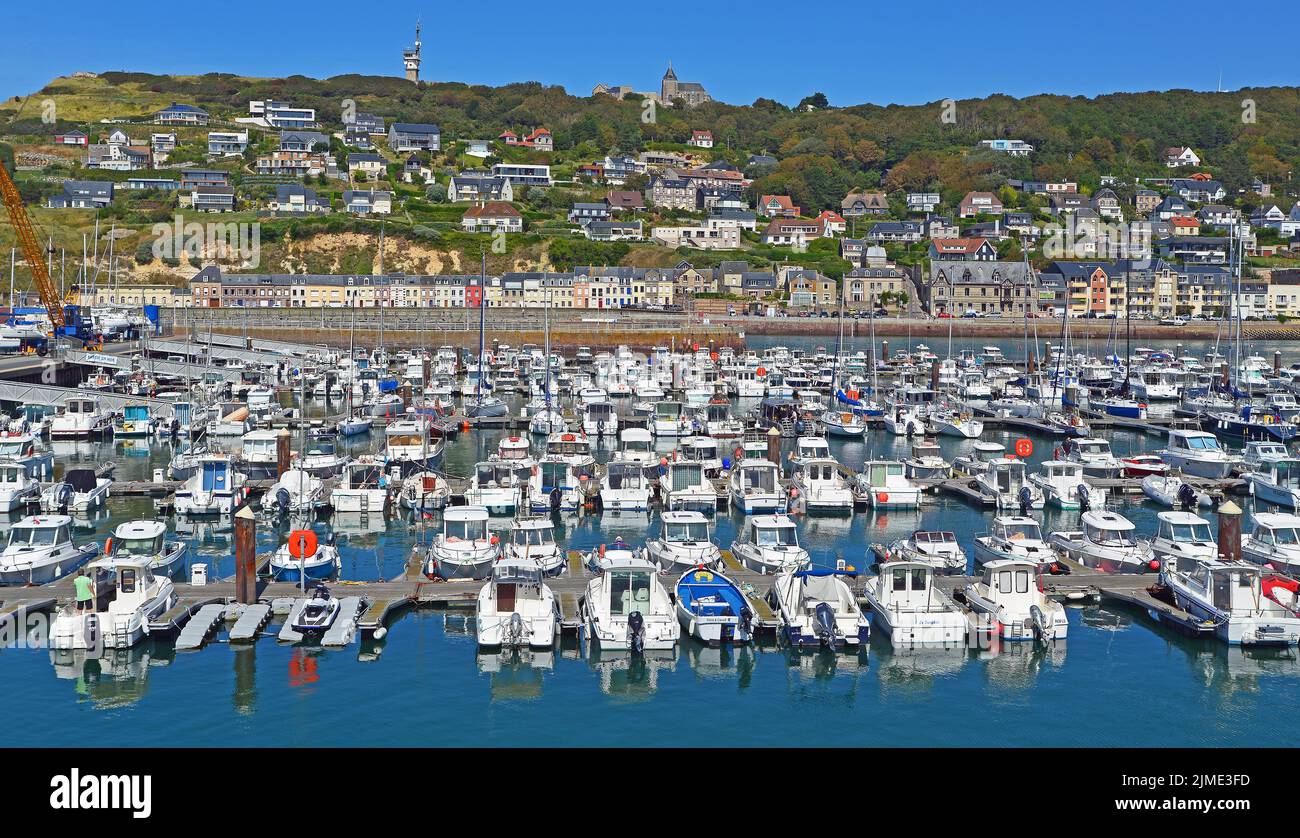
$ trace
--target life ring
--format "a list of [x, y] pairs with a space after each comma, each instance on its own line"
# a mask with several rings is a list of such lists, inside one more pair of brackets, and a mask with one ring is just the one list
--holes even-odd
[[713, 574], [702, 570], [701, 571], [697, 571], [694, 577], [694, 581], [702, 583], [712, 582], [714, 578]]
[[315, 554], [318, 546], [318, 538], [315, 532], [310, 530], [294, 530], [288, 536], [288, 548], [290, 556], [296, 559], [305, 559]]
[[888, 493], [884, 492], [878, 492], [876, 495], [876, 499], [878, 503], [887, 503], [889, 499]]

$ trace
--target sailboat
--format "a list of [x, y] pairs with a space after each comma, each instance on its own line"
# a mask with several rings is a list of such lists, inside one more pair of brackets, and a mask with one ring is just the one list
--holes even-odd
[[543, 281], [546, 286], [546, 304], [544, 308], [544, 353], [543, 404], [531, 417], [529, 427], [531, 434], [548, 436], [554, 433], [562, 433], [568, 430], [567, 425], [560, 411], [554, 407], [552, 399], [551, 380], [551, 355], [549, 329], [550, 286], [545, 275]]
[[485, 314], [487, 306], [486, 279], [486, 254], [482, 253], [480, 311], [478, 362], [478, 373], [475, 383], [474, 399], [465, 401], [465, 416], [473, 418], [503, 417], [507, 412], [507, 405], [499, 398], [483, 392], [485, 348]]
[[[345, 391], [345, 418], [338, 423], [338, 433], [345, 437], [355, 436], [366, 433], [371, 430], [373, 423], [372, 419], [354, 411], [353, 397], [354, 393], [352, 386], [348, 386]], [[349, 357], [355, 364], [355, 337], [356, 301], [354, 298], [352, 308], [349, 343]]]

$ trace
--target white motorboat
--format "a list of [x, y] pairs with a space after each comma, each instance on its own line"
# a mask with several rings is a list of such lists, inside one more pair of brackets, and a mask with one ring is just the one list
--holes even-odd
[[582, 410], [581, 421], [583, 431], [590, 436], [601, 437], [617, 438], [619, 429], [619, 417], [614, 405], [607, 401], [595, 401], [585, 404]]
[[113, 482], [111, 478], [98, 476], [94, 470], [85, 468], [67, 470], [62, 480], [51, 484], [43, 490], [40, 496], [40, 504], [43, 511], [64, 513], [73, 512], [84, 512], [100, 507], [106, 502]]
[[620, 431], [620, 447], [615, 458], [625, 461], [641, 463], [643, 465], [649, 465], [659, 461], [659, 457], [654, 450], [653, 436], [646, 428], [625, 428]]
[[1104, 508], [1106, 494], [1104, 490], [1090, 485], [1085, 478], [1082, 465], [1076, 462], [1060, 460], [1049, 460], [1041, 463], [1038, 471], [1027, 478], [1042, 494], [1046, 504], [1069, 510], [1080, 509], [1084, 511]]
[[965, 616], [948, 594], [934, 584], [935, 567], [927, 562], [897, 560], [881, 564], [877, 576], [867, 581], [863, 594], [872, 612], [873, 622], [878, 630], [883, 631], [895, 646], [963, 645], [968, 626]]
[[226, 454], [210, 453], [197, 458], [194, 473], [175, 492], [174, 508], [178, 515], [192, 516], [213, 515], [229, 515], [247, 496], [246, 477], [234, 468], [231, 458]]
[[967, 556], [957, 540], [955, 533], [948, 531], [926, 530], [918, 530], [906, 539], [899, 539], [887, 548], [876, 548], [885, 562], [906, 562], [921, 563], [939, 572], [946, 573], [965, 573], [967, 568]]
[[649, 510], [651, 497], [651, 482], [645, 473], [645, 468], [641, 463], [613, 460], [606, 465], [605, 472], [601, 479], [600, 498], [601, 507], [604, 511], [615, 512], [629, 511], [640, 512]]
[[504, 558], [493, 566], [490, 579], [480, 590], [477, 600], [475, 628], [478, 646], [489, 648], [551, 648], [559, 631], [560, 611], [558, 602], [552, 590], [544, 581], [544, 575], [539, 565], [530, 559]]
[[660, 501], [664, 509], [672, 511], [696, 511], [711, 515], [716, 512], [718, 501], [718, 493], [704, 471], [702, 463], [690, 461], [678, 460], [668, 462], [661, 466], [661, 473], [658, 480]]
[[50, 439], [97, 439], [112, 433], [112, 415], [102, 406], [99, 398], [75, 396], [65, 399], [63, 410], [52, 419], [49, 426]]
[[1285, 443], [1269, 441], [1252, 440], [1247, 442], [1242, 457], [1242, 466], [1249, 470], [1259, 470], [1261, 466], [1273, 461], [1290, 458], [1290, 453]]
[[711, 541], [707, 518], [697, 511], [666, 511], [661, 514], [662, 530], [659, 537], [646, 540], [646, 556], [665, 572], [678, 573], [688, 568], [701, 567], [719, 569], [723, 568], [720, 548]]
[[786, 515], [753, 516], [747, 520], [741, 537], [732, 543], [732, 554], [746, 569], [765, 574], [779, 573], [803, 569], [811, 564], [811, 555], [799, 545], [795, 522]]
[[1065, 459], [1081, 465], [1086, 476], [1107, 479], [1119, 477], [1124, 465], [1114, 457], [1108, 440], [1094, 437], [1079, 439], [1068, 439], [1062, 444], [1063, 449], [1069, 448]]
[[1041, 565], [1028, 561], [1000, 559], [985, 564], [981, 578], [963, 588], [964, 598], [969, 608], [971, 628], [979, 634], [991, 634], [1008, 641], [1035, 640], [1045, 643], [1065, 639], [1068, 632], [1068, 622], [1064, 606], [1048, 597], [1041, 585]]
[[403, 475], [425, 470], [437, 470], [441, 464], [445, 443], [442, 438], [431, 436], [429, 423], [422, 419], [402, 420], [390, 422], [385, 431], [385, 458], [390, 465], [398, 465]]
[[1208, 521], [1188, 511], [1165, 511], [1157, 514], [1158, 526], [1156, 535], [1152, 541], [1153, 554], [1166, 566], [1170, 560], [1187, 559], [1214, 559], [1217, 554], [1217, 546]]
[[976, 566], [1000, 560], [1027, 561], [1040, 566], [1051, 566], [1057, 562], [1056, 553], [1043, 537], [1040, 524], [1034, 519], [1024, 516], [1007, 515], [994, 517], [990, 530], [975, 537], [973, 555]]
[[[910, 480], [948, 479], [952, 474], [952, 466], [943, 458], [940, 446], [932, 439], [926, 438], [913, 443], [910, 458], [904, 460], [905, 476]], [[998, 452], [1001, 453], [1001, 445]]]
[[338, 481], [330, 493], [330, 504], [335, 512], [350, 513], [368, 513], [382, 515], [386, 512], [390, 496], [388, 476], [381, 461], [372, 455], [365, 455], [346, 463], [342, 468]]
[[648, 421], [649, 428], [655, 437], [671, 437], [688, 436], [694, 431], [693, 422], [685, 411], [683, 404], [679, 401], [664, 400], [655, 403], [653, 412]]
[[1109, 573], [1143, 573], [1159, 571], [1160, 563], [1155, 557], [1149, 540], [1136, 538], [1134, 524], [1119, 513], [1108, 510], [1093, 511], [1081, 514], [1083, 530], [1079, 531], [1055, 531], [1050, 538], [1051, 545], [1086, 567]]
[[155, 575], [152, 571], [150, 557], [121, 555], [99, 558], [85, 568], [91, 576], [95, 596], [92, 609], [78, 611], [70, 602], [56, 614], [51, 626], [49, 640], [51, 648], [58, 650], [97, 650], [101, 648], [126, 649], [135, 645], [148, 635], [150, 623], [172, 608], [177, 599], [172, 580], [164, 575]]
[[1216, 480], [1227, 478], [1234, 467], [1240, 465], [1241, 459], [1223, 449], [1215, 435], [1202, 431], [1170, 429], [1167, 447], [1158, 453], [1165, 462], [1186, 474]]
[[904, 464], [900, 461], [890, 460], [869, 460], [864, 463], [863, 470], [856, 478], [859, 490], [868, 494], [870, 504], [874, 509], [915, 508], [920, 506], [921, 488], [906, 477]]
[[1293, 576], [1300, 572], [1300, 516], [1289, 513], [1270, 513], [1256, 512], [1253, 516], [1255, 529], [1242, 540], [1242, 558], [1280, 572]]
[[294, 466], [320, 478], [332, 477], [338, 474], [349, 459], [347, 455], [338, 451], [333, 441], [321, 439], [317, 439], [308, 443], [305, 450], [301, 456], [296, 458]]
[[144, 559], [151, 573], [157, 575], [174, 576], [184, 568], [189, 545], [183, 540], [166, 540], [166, 523], [159, 520], [146, 519], [129, 521], [118, 525], [105, 545], [104, 556], [106, 560], [127, 560]]
[[832, 458], [818, 459], [799, 458], [791, 461], [790, 478], [793, 484], [792, 503], [810, 512], [851, 513], [854, 505], [854, 496], [852, 487], [840, 464]]
[[250, 479], [276, 479], [279, 473], [279, 461], [284, 445], [284, 455], [288, 456], [289, 435], [287, 431], [279, 430], [254, 429], [244, 434], [241, 440], [240, 462], [241, 470]]
[[469, 505], [485, 507], [492, 514], [513, 514], [518, 510], [527, 508], [530, 487], [537, 465], [529, 454], [529, 441], [521, 437], [508, 437], [499, 441], [497, 453], [475, 466], [470, 485], [464, 494]]
[[398, 496], [398, 502], [402, 508], [425, 513], [445, 508], [450, 502], [451, 490], [446, 478], [435, 472], [426, 470], [414, 472], [402, 480]]
[[298, 514], [313, 514], [325, 505], [325, 487], [322, 479], [300, 468], [290, 468], [284, 472], [276, 482], [262, 495], [261, 504], [263, 509], [281, 515]]
[[993, 500], [996, 510], [1019, 510], [1023, 516], [1029, 509], [1041, 509], [1046, 505], [1043, 493], [1037, 486], [1028, 480], [1026, 464], [1022, 459], [1000, 458], [989, 462], [987, 471], [976, 477], [976, 484], [982, 496]]
[[690, 567], [683, 572], [674, 586], [674, 604], [680, 625], [687, 634], [712, 647], [750, 643], [753, 638], [753, 610], [745, 595], [733, 581], [718, 570], [701, 567]]
[[929, 418], [930, 426], [934, 433], [966, 439], [977, 439], [982, 435], [984, 428], [983, 422], [967, 413], [951, 410], [932, 411]]
[[869, 640], [870, 622], [858, 605], [857, 597], [845, 581], [846, 572], [826, 569], [803, 569], [779, 573], [775, 579], [769, 597], [774, 608], [779, 613], [786, 640], [795, 648], [827, 648], [837, 650], [848, 648], [864, 648]]
[[21, 464], [31, 477], [38, 479], [53, 473], [53, 453], [47, 450], [43, 451], [36, 448], [36, 436], [31, 432], [13, 432], [6, 430], [0, 432], [0, 459]]
[[25, 517], [8, 529], [8, 539], [4, 548], [0, 553], [0, 585], [38, 585], [56, 581], [71, 573], [99, 554], [99, 548], [97, 544], [77, 545], [71, 541], [72, 519], [65, 515], [43, 515]]
[[489, 534], [487, 526], [489, 514], [485, 508], [472, 506], [447, 507], [443, 513], [443, 528], [431, 541], [425, 557], [424, 572], [428, 578], [455, 579], [485, 579], [501, 552], [498, 537]]
[[890, 433], [896, 436], [909, 436], [923, 434], [926, 427], [925, 418], [917, 405], [899, 401], [887, 400], [883, 410], [882, 421], [885, 429]]
[[785, 504], [785, 496], [781, 489], [779, 467], [767, 459], [746, 458], [733, 466], [728, 479], [729, 496], [733, 506], [746, 515], [769, 513], [783, 511]]
[[1285, 458], [1260, 463], [1255, 470], [1244, 475], [1250, 490], [1257, 502], [1261, 501], [1295, 510], [1300, 509], [1300, 459]]
[[10, 461], [0, 461], [0, 513], [6, 514], [24, 508], [30, 503], [41, 497], [41, 488], [39, 480], [33, 477], [21, 463]]
[[866, 425], [863, 418], [852, 412], [845, 411], [825, 410], [820, 414], [820, 420], [828, 435], [847, 438], [861, 438], [866, 431]]
[[1160, 578], [1177, 605], [1192, 615], [1214, 626], [1214, 636], [1230, 645], [1261, 646], [1295, 646], [1300, 640], [1300, 620], [1296, 595], [1300, 584], [1290, 578], [1276, 576], [1259, 567], [1239, 562], [1226, 562], [1213, 558], [1182, 557], [1164, 567]]
[[611, 559], [589, 583], [579, 605], [586, 639], [600, 650], [628, 651], [637, 654], [647, 651], [675, 649], [680, 635], [680, 626], [668, 593], [659, 579], [655, 566], [646, 559], [617, 557]]
[[1175, 474], [1156, 475], [1152, 474], [1142, 479], [1141, 486], [1143, 494], [1154, 502], [1167, 507], [1181, 507], [1185, 509], [1191, 509], [1199, 507], [1209, 508], [1212, 504], [1212, 499], [1207, 493], [1198, 490]]
[[528, 561], [534, 564], [547, 576], [560, 575], [566, 568], [566, 558], [556, 541], [554, 524], [548, 518], [517, 518], [512, 524], [508, 535], [504, 542], [502, 560]]
[[968, 476], [976, 476], [987, 471], [989, 463], [1005, 457], [1005, 446], [1000, 443], [979, 441], [974, 444], [970, 453], [957, 456], [953, 461], [952, 466], [953, 470]]

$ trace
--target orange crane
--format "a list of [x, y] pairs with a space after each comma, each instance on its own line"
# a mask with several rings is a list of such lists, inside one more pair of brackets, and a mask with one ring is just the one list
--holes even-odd
[[49, 275], [47, 265], [30, 219], [17, 188], [8, 172], [0, 164], [0, 193], [15, 231], [19, 245], [32, 273], [34, 283], [56, 333], [65, 325], [63, 303]]

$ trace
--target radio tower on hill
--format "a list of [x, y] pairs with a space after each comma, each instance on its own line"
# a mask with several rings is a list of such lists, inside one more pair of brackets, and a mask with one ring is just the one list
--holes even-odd
[[403, 51], [403, 58], [406, 80], [419, 83], [419, 70], [421, 59], [420, 23], [417, 19], [416, 35], [414, 46]]

